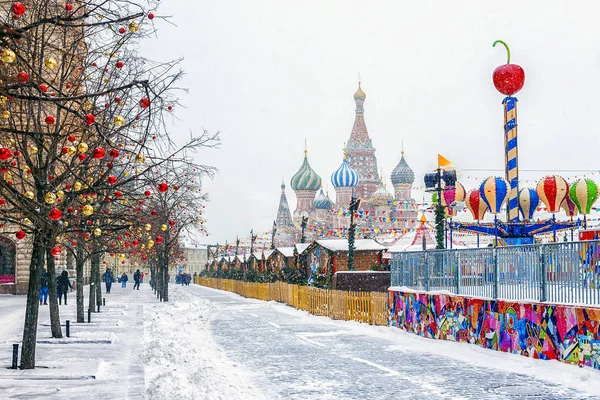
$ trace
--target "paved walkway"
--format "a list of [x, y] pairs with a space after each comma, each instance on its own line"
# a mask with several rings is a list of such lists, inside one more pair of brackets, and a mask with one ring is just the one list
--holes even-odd
[[[388, 399], [392, 398], [433, 399], [586, 399], [598, 398], [578, 390], [585, 382], [574, 382], [574, 387], [540, 379], [540, 375], [510, 372], [511, 365], [547, 369], [555, 374], [572, 373], [577, 377], [582, 372], [575, 367], [500, 353], [461, 344], [428, 340], [399, 332], [394, 328], [375, 327], [311, 316], [283, 305], [242, 298], [234, 294], [194, 285], [185, 290], [215, 303], [217, 312], [212, 321], [212, 329], [215, 340], [233, 362], [238, 362], [255, 374], [254, 380], [269, 398], [315, 399]], [[456, 354], [471, 354], [474, 362], [463, 361]], [[588, 375], [591, 380], [600, 379], [600, 373], [590, 370]]]
[[[69, 306], [60, 306], [63, 335], [65, 335], [65, 320], [71, 320], [71, 338], [51, 339], [48, 306], [40, 306], [37, 350], [36, 355], [38, 368], [34, 370], [15, 370], [6, 369], [11, 363], [12, 344], [21, 342], [26, 296], [0, 295], [0, 399], [140, 399], [144, 398], [144, 367], [140, 355], [144, 348], [143, 302], [153, 301], [148, 285], [142, 285], [142, 290], [133, 292], [131, 285], [126, 289], [122, 289], [119, 284], [114, 284], [110, 294], [103, 294], [107, 305], [101, 309], [101, 313], [92, 313], [92, 323], [76, 324], [75, 292], [69, 293]], [[88, 288], [85, 287], [85, 303], [87, 311], [87, 298]]]

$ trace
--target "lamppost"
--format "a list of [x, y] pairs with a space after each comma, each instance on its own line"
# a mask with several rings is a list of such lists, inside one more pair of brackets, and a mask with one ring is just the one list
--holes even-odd
[[426, 192], [436, 192], [435, 218], [436, 232], [436, 249], [444, 249], [445, 215], [445, 208], [442, 204], [441, 200], [443, 191], [454, 188], [456, 181], [456, 172], [452, 164], [440, 155], [438, 155], [438, 167], [434, 172], [425, 174], [424, 180]]
[[307, 226], [308, 221], [308, 217], [302, 217], [301, 228], [301, 238], [300, 242], [303, 243], [305, 243], [306, 239], [305, 234], [305, 230]]
[[273, 221], [273, 225], [271, 237], [271, 250], [275, 250], [274, 239], [277, 232], [277, 228], [276, 221]]
[[353, 272], [354, 268], [354, 249], [355, 235], [356, 225], [354, 221], [354, 214], [358, 211], [360, 204], [360, 198], [352, 197], [349, 205], [350, 217], [350, 226], [348, 232], [348, 270]]

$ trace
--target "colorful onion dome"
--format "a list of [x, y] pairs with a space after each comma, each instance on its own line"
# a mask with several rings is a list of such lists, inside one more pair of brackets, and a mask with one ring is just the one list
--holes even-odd
[[406, 161], [404, 157], [404, 152], [402, 151], [401, 159], [397, 166], [393, 169], [391, 176], [391, 180], [393, 185], [408, 184], [412, 185], [415, 180], [415, 175], [413, 171], [409, 166]]
[[333, 207], [333, 203], [326, 194], [325, 195], [322, 189], [321, 189], [319, 193], [315, 199], [313, 204], [315, 209], [331, 210]]
[[354, 95], [354, 99], [356, 100], [359, 99], [363, 100], [366, 99], [366, 95], [361, 88], [361, 86], [360, 81], [358, 87], [358, 88]]
[[380, 203], [384, 202], [386, 203], [389, 201], [394, 201], [394, 197], [387, 189], [381, 180], [378, 188], [372, 195], [372, 201]]
[[307, 157], [307, 152], [305, 152], [304, 160], [300, 168], [296, 174], [292, 177], [291, 182], [291, 186], [294, 191], [317, 191], [321, 186], [321, 179], [311, 167], [308, 162]]
[[359, 176], [357, 172], [352, 168], [344, 155], [344, 159], [340, 167], [332, 174], [331, 179], [332, 184], [335, 188], [342, 187], [356, 187], [359, 182]]

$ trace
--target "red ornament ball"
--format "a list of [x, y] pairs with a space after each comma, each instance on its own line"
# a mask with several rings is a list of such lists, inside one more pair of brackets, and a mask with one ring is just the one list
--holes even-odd
[[42, 92], [46, 93], [48, 89], [48, 87], [46, 85], [42, 84], [40, 86], [39, 84], [39, 88]]
[[112, 149], [109, 151], [109, 155], [113, 158], [115, 158], [119, 156], [119, 151], [116, 149]]
[[118, 61], [116, 64], [116, 67], [120, 69], [124, 66], [124, 63], [122, 61]]
[[29, 79], [29, 75], [26, 72], [22, 71], [23, 72], [19, 72], [17, 76], [17, 79], [19, 83], [27, 83]]
[[54, 221], [55, 221], [59, 220], [62, 216], [62, 212], [58, 209], [54, 208], [50, 211], [49, 216], [49, 218]]
[[95, 116], [92, 114], [87, 114], [85, 118], [85, 123], [88, 125], [92, 125], [95, 121]]
[[117, 179], [116, 176], [112, 175], [111, 175], [109, 176], [108, 176], [107, 180], [108, 184], [112, 185], [116, 183]]
[[144, 109], [148, 108], [150, 104], [150, 100], [149, 99], [144, 97], [145, 98], [140, 99], [139, 103], [140, 107]]
[[66, 11], [72, 11], [73, 7], [73, 5], [71, 4], [66, 4], [65, 7]]
[[160, 243], [164, 240], [163, 239], [162, 237], [158, 237], [155, 239], [156, 243]]
[[0, 160], [4, 161], [8, 159], [12, 156], [11, 150], [5, 147], [1, 147], [3, 148], [0, 148]]
[[25, 238], [26, 235], [24, 231], [20, 230], [15, 233], [16, 238], [20, 240], [24, 238]]
[[160, 183], [158, 186], [159, 193], [160, 192], [166, 192], [168, 189], [168, 184], [164, 183]]
[[153, 13], [149, 13], [148, 16], [149, 19], [152, 20], [154, 19], [155, 15]]
[[19, 17], [23, 15], [25, 12], [25, 7], [22, 3], [18, 2], [14, 2], [12, 6], [12, 10], [15, 16]]
[[51, 253], [53, 256], [57, 256], [60, 255], [61, 251], [61, 246], [56, 246], [51, 249]]
[[102, 159], [105, 155], [106, 154], [105, 150], [101, 147], [98, 147], [93, 150], [93, 152], [92, 157], [95, 159]]
[[152, 193], [148, 190], [147, 189], [144, 193], [146, 197], [149, 197], [151, 194]]
[[119, 33], [122, 34], [124, 34], [126, 31], [124, 27], [120, 27], [119, 29]]
[[86, 154], [82, 153], [81, 152], [78, 156], [78, 157], [80, 161], [84, 161], [87, 157]]
[[50, 115], [45, 118], [45, 123], [48, 125], [53, 125], [55, 122], [55, 118], [52, 116]]
[[170, 105], [166, 108], [170, 111], [172, 111], [173, 107]]
[[71, 134], [71, 135], [68, 136], [67, 140], [72, 143], [76, 141], [76, 136]]

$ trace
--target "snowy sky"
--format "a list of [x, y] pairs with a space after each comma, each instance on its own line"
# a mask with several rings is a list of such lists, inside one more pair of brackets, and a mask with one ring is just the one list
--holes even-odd
[[[341, 163], [343, 143], [348, 139], [354, 119], [354, 93], [360, 73], [366, 94], [365, 119], [390, 191], [389, 174], [398, 162], [403, 139], [407, 160], [417, 175], [415, 186], [422, 186], [422, 174], [435, 167], [437, 153], [441, 153], [463, 170], [461, 181], [469, 191], [490, 174], [502, 174], [503, 160], [502, 95], [494, 90], [491, 78], [492, 71], [507, 60], [504, 47], [491, 48], [495, 39], [505, 40], [511, 48], [512, 62], [522, 66], [526, 74], [525, 88], [519, 93], [519, 148], [520, 178], [534, 180], [557, 169], [566, 178], [600, 168], [598, 160], [600, 101], [600, 24], [596, 23], [600, 10], [600, 1], [528, 1], [506, 0], [499, 2], [465, 1], [403, 1], [305, 0], [298, 2], [275, 0], [231, 1], [172, 0], [162, 3], [156, 15], [172, 15], [173, 27], [157, 18], [158, 37], [143, 44], [148, 56], [157, 60], [185, 57], [184, 67], [187, 73], [183, 83], [190, 91], [180, 99], [186, 107], [177, 109], [172, 134], [187, 137], [189, 130], [222, 131], [222, 149], [199, 152], [198, 161], [219, 167], [218, 177], [204, 185], [211, 197], [205, 214], [210, 234], [203, 242], [234, 242], [236, 235], [247, 236], [252, 228], [259, 232], [268, 231], [277, 212], [281, 180], [284, 176], [292, 211], [296, 202], [288, 183], [302, 162], [304, 139], [308, 141], [309, 161], [335, 198], [329, 176]], [[494, 169], [499, 171], [467, 171], [471, 169]], [[415, 198], [422, 200], [422, 193], [415, 191]]]

